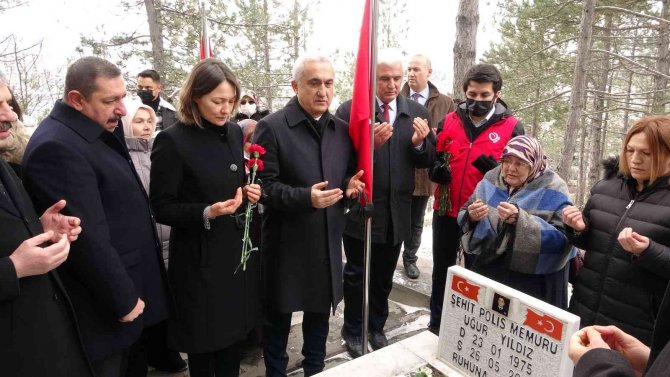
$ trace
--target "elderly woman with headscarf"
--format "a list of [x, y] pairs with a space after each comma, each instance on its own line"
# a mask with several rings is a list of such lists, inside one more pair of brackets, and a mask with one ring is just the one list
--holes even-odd
[[573, 249], [563, 232], [562, 209], [571, 204], [566, 183], [547, 165], [546, 158], [539, 143], [533, 138], [526, 136], [518, 136], [511, 139], [503, 150], [500, 165], [486, 173], [465, 205], [459, 212], [458, 221], [463, 231], [462, 244], [466, 253], [477, 255], [473, 268], [478, 273], [561, 308], [567, 308], [568, 259], [573, 255]]

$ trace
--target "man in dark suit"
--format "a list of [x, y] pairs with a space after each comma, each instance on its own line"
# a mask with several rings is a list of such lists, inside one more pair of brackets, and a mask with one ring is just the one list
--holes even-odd
[[[392, 279], [402, 243], [408, 236], [410, 229], [410, 216], [412, 196], [414, 188], [414, 168], [419, 167], [428, 167], [435, 158], [434, 142], [428, 141], [427, 136], [434, 138], [427, 121], [428, 113], [425, 107], [400, 95], [400, 85], [404, 73], [399, 57], [381, 54], [377, 67], [377, 125], [375, 126], [373, 180], [373, 198], [372, 237], [369, 315], [370, 342], [374, 350], [387, 346], [387, 340], [383, 330], [388, 314], [388, 299], [392, 286]], [[347, 222], [343, 240], [347, 262], [344, 268], [344, 323], [342, 334], [353, 357], [358, 357], [362, 352], [361, 338], [364, 258], [364, 219], [349, 216]], [[349, 119], [351, 100], [341, 105], [336, 114], [341, 119]]]
[[255, 131], [255, 142], [263, 146], [267, 152], [263, 157], [264, 169], [259, 173], [266, 196], [262, 203], [266, 205], [262, 233], [262, 254], [266, 323], [263, 334], [266, 376], [285, 376], [288, 359], [286, 352], [292, 312], [303, 311], [303, 367], [306, 377], [323, 371], [328, 331], [328, 316], [342, 298], [342, 272], [341, 239], [344, 223], [343, 195], [353, 196], [365, 186], [359, 179], [362, 171], [352, 177], [355, 167], [355, 161], [346, 123], [327, 112], [333, 96], [334, 74], [333, 66], [327, 57], [315, 55], [306, 55], [299, 58], [294, 65], [292, 87], [296, 94], [283, 109], [260, 120]]
[[80, 218], [86, 231], [73, 246], [71, 256], [58, 270], [67, 289], [78, 317], [83, 340], [97, 376], [119, 376], [127, 357], [126, 349], [138, 339], [144, 327], [154, 324], [166, 318], [168, 314], [164, 268], [148, 197], [135, 170], [124, 143], [119, 120], [126, 112], [122, 100], [126, 93], [124, 81], [118, 68], [105, 60], [94, 57], [84, 57], [72, 64], [66, 73], [64, 99], [56, 102], [51, 112], [34, 133], [26, 149], [23, 164], [25, 186], [39, 209], [61, 198], [68, 200], [67, 212]]
[[[92, 371], [86, 358], [77, 328], [76, 319], [68, 297], [57, 274], [54, 269], [67, 259], [71, 242], [76, 240], [81, 231], [79, 218], [60, 215], [60, 211], [65, 205], [65, 201], [60, 201], [46, 210], [39, 220], [28, 197], [15, 173], [4, 160], [0, 159], [0, 226], [3, 231], [0, 240], [0, 365], [4, 376], [92, 376]], [[0, 72], [0, 144], [9, 137], [9, 124], [16, 117], [8, 103], [11, 98], [4, 74]]]

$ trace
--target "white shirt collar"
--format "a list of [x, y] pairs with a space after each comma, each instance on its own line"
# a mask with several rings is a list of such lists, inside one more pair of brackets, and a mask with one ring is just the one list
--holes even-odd
[[[426, 86], [422, 91], [418, 92], [421, 96], [420, 98], [419, 96], [418, 102], [422, 103], [423, 104], [426, 102], [429, 96], [429, 87], [427, 84]], [[414, 93], [418, 93], [412, 89], [410, 88], [410, 92], [409, 94], [410, 98], [412, 97]]]

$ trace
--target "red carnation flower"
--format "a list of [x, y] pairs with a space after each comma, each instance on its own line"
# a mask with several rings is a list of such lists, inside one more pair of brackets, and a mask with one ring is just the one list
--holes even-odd
[[438, 140], [438, 144], [436, 150], [442, 152], [449, 152], [452, 143], [452, 139], [448, 137], [445, 137]]
[[247, 168], [251, 171], [253, 171], [254, 164], [256, 164], [256, 171], [262, 171], [264, 168], [264, 164], [262, 160], [255, 158], [250, 158], [247, 162]]
[[246, 165], [249, 170], [252, 170], [254, 164], [256, 163], [257, 159], [253, 158], [251, 158], [247, 160]]
[[265, 154], [267, 152], [266, 151], [261, 145], [257, 144], [254, 144], [250, 145], [248, 150], [250, 155], [257, 158]]

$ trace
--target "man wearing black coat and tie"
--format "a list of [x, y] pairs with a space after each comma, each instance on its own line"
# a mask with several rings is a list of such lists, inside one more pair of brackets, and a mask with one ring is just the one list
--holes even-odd
[[[59, 214], [66, 204], [62, 199], [47, 209], [39, 219], [29, 198], [13, 170], [4, 160], [0, 158], [0, 228], [2, 232], [0, 239], [0, 363], [3, 375], [16, 377], [49, 376], [58, 377], [81, 376], [92, 376], [92, 371], [86, 358], [77, 327], [76, 319], [68, 296], [55, 270], [68, 256], [71, 242], [76, 240], [81, 231], [80, 219]], [[0, 71], [0, 149], [5, 147], [10, 138], [11, 124], [15, 117], [8, 103], [11, 98], [4, 74]]]
[[[403, 69], [399, 58], [387, 52], [380, 54], [376, 74], [377, 85], [376, 89], [377, 117], [374, 140], [375, 147], [373, 167], [373, 199], [372, 234], [369, 316], [370, 343], [375, 350], [387, 346], [384, 327], [388, 314], [388, 299], [392, 286], [392, 279], [402, 243], [409, 236], [411, 205], [414, 183], [415, 168], [428, 167], [435, 158], [435, 140], [428, 124], [428, 113], [425, 107], [400, 95], [400, 87], [403, 76]], [[347, 262], [344, 268], [344, 325], [342, 331], [349, 352], [355, 357], [361, 356], [363, 346], [361, 341], [364, 259], [364, 219], [352, 216], [348, 216], [343, 241]], [[337, 111], [336, 116], [342, 119], [349, 120], [351, 101], [346, 101]]]
[[64, 99], [56, 102], [50, 114], [40, 125], [28, 143], [23, 160], [24, 183], [39, 210], [61, 198], [68, 200], [66, 212], [80, 218], [86, 231], [72, 247], [69, 259], [59, 268], [59, 273], [70, 296], [78, 318], [85, 347], [97, 376], [119, 376], [128, 357], [128, 348], [137, 341], [144, 328], [164, 320], [168, 314], [167, 289], [161, 251], [148, 198], [125, 146], [119, 120], [126, 112], [122, 99], [126, 94], [125, 83], [118, 68], [109, 62], [95, 57], [85, 57], [74, 62], [68, 69], [65, 80]]
[[285, 376], [288, 359], [286, 352], [292, 312], [303, 311], [303, 369], [306, 377], [321, 372], [324, 368], [329, 312], [334, 311], [342, 296], [342, 271], [341, 238], [344, 227], [344, 211], [343, 196], [356, 196], [365, 186], [359, 179], [363, 172], [355, 173], [355, 159], [346, 123], [327, 112], [333, 96], [334, 70], [331, 62], [327, 57], [319, 55], [302, 55], [295, 63], [291, 85], [296, 94], [283, 109], [267, 116], [259, 121], [255, 133], [255, 142], [263, 146], [267, 152], [263, 157], [264, 169], [259, 173], [266, 196], [262, 201], [265, 206], [262, 234], [262, 260], [266, 324], [264, 328], [264, 356], [267, 376]]

